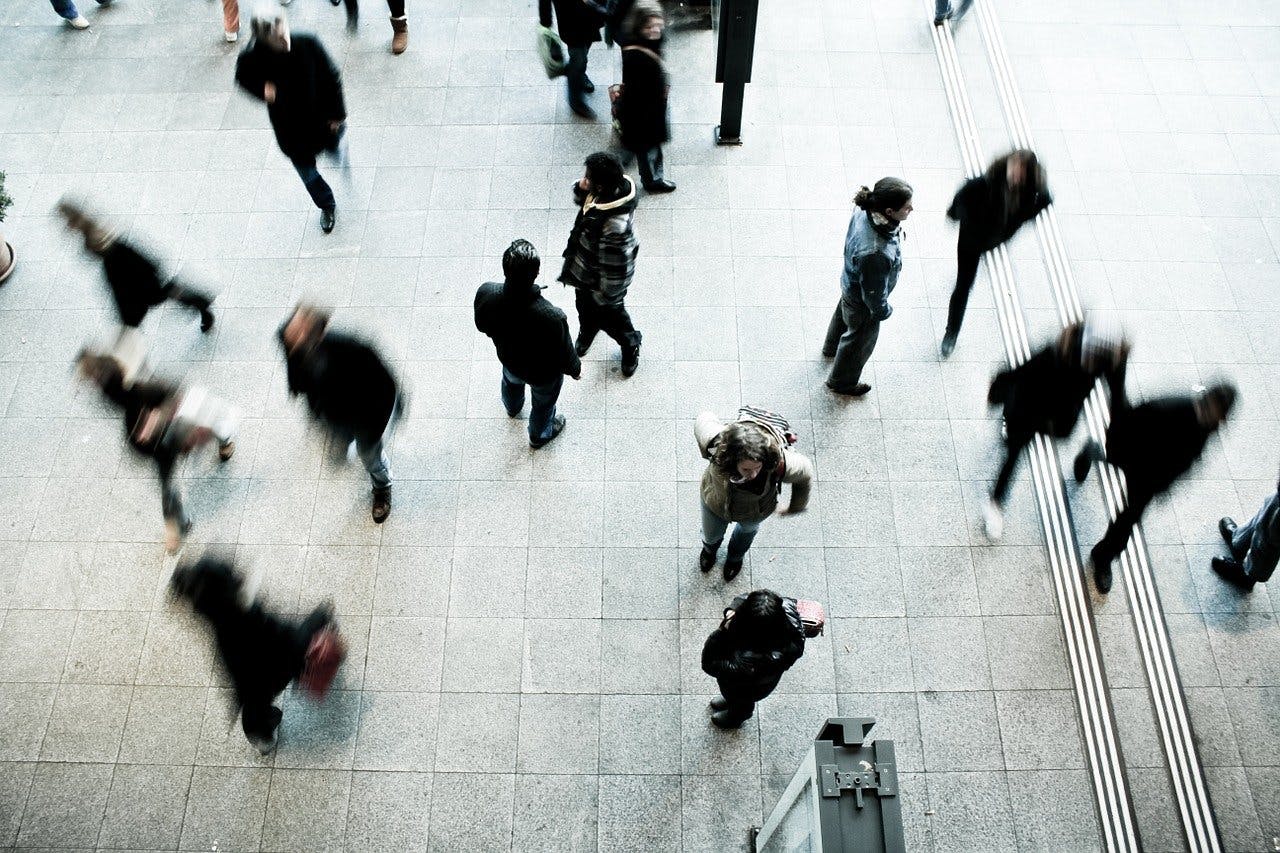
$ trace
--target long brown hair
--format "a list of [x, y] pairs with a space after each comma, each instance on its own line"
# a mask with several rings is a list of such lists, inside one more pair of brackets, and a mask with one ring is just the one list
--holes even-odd
[[758, 427], [750, 423], [735, 422], [724, 429], [719, 436], [711, 453], [710, 462], [729, 477], [738, 476], [737, 466], [739, 462], [748, 460], [762, 463], [762, 474], [775, 470], [781, 462], [782, 456], [781, 449], [775, 440]]

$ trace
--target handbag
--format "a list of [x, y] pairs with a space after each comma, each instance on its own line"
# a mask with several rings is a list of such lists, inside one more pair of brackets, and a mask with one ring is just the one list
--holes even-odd
[[567, 66], [567, 57], [565, 49], [556, 32], [548, 27], [538, 26], [537, 31], [537, 37], [536, 41], [539, 54], [548, 78], [553, 78], [563, 75]]
[[824, 633], [826, 617], [824, 608], [820, 603], [814, 600], [794, 599], [795, 606], [801, 620], [806, 638], [816, 638]]
[[315, 699], [323, 699], [332, 683], [347, 653], [346, 643], [333, 625], [328, 625], [315, 633], [312, 637], [305, 655], [303, 672], [298, 682], [301, 689]]

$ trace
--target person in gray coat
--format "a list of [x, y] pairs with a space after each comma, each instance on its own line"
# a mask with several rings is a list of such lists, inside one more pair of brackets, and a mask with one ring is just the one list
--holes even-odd
[[901, 270], [900, 225], [912, 211], [912, 187], [894, 176], [878, 180], [873, 189], [862, 187], [854, 198], [855, 210], [847, 232], [841, 281], [842, 296], [830, 322], [822, 356], [835, 359], [825, 385], [834, 393], [858, 397], [865, 395], [872, 387], [861, 380], [862, 372], [875, 347], [880, 325], [893, 312], [888, 300]]
[[1211, 565], [1214, 571], [1225, 580], [1244, 591], [1250, 591], [1255, 583], [1265, 583], [1271, 576], [1280, 558], [1280, 481], [1277, 482], [1277, 492], [1269, 497], [1252, 520], [1244, 526], [1239, 526], [1228, 516], [1219, 521], [1219, 529], [1231, 552], [1231, 558], [1212, 558]]

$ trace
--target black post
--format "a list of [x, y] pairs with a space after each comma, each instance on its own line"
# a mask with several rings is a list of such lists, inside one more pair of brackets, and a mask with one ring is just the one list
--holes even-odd
[[716, 143], [723, 145], [742, 145], [741, 135], [742, 113], [746, 83], [750, 82], [759, 0], [718, 0], [713, 19], [717, 33], [717, 51], [716, 82], [723, 83], [720, 124], [715, 129]]

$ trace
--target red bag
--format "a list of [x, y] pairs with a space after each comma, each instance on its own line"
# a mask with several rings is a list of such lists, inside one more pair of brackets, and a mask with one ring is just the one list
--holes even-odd
[[795, 605], [803, 626], [805, 638], [814, 638], [824, 633], [825, 623], [825, 612], [823, 607], [819, 602], [811, 600], [795, 599]]
[[316, 632], [312, 637], [305, 656], [303, 672], [298, 682], [301, 689], [316, 699], [323, 699], [326, 694], [347, 654], [347, 645], [334, 627], [330, 625]]

